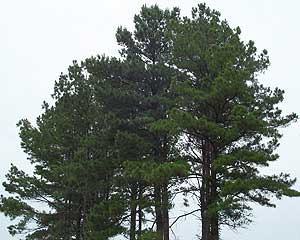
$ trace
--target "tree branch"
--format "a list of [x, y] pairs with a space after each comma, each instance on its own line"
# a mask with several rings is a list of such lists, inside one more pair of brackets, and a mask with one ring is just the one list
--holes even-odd
[[197, 210], [194, 210], [188, 213], [186, 213], [177, 217], [174, 221], [170, 226], [170, 229], [180, 218], [185, 217], [194, 213], [198, 211], [200, 211], [200, 209], [195, 209]]

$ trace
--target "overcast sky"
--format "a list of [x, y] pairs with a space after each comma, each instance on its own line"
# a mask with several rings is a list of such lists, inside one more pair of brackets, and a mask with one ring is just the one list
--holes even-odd
[[[33, 121], [41, 112], [41, 104], [43, 100], [49, 100], [52, 92], [54, 82], [61, 72], [66, 72], [68, 66], [74, 59], [81, 60], [96, 54], [117, 55], [117, 47], [115, 39], [115, 31], [119, 25], [127, 26], [129, 30], [133, 28], [133, 17], [144, 3], [148, 5], [158, 3], [162, 8], [177, 6], [181, 8], [184, 15], [189, 14], [192, 7], [197, 5], [200, 1], [184, 0], [180, 1], [174, 0], [147, 1], [133, 0], [111, 0], [107, 1], [93, 0], [80, 1], [72, 0], [0, 0], [0, 106], [1, 110], [0, 127], [0, 180], [1, 183], [12, 162], [21, 168], [29, 171], [30, 167], [26, 160], [26, 156], [20, 148], [16, 123], [22, 118], [27, 118]], [[285, 113], [294, 112], [300, 114], [299, 107], [300, 92], [299, 73], [300, 39], [299, 14], [300, 2], [296, 0], [281, 1], [267, 0], [210, 0], [205, 2], [212, 8], [219, 10], [224, 18], [228, 20], [232, 27], [240, 26], [242, 30], [242, 37], [246, 40], [254, 40], [258, 48], [268, 50], [272, 64], [268, 71], [260, 78], [264, 84], [273, 87], [278, 86], [286, 91], [284, 102], [281, 106]], [[255, 207], [253, 223], [246, 229], [241, 229], [235, 232], [227, 229], [222, 230], [222, 240], [251, 240], [255, 239], [274, 240], [290, 239], [295, 240], [300, 239], [300, 198], [298, 199], [284, 199], [279, 202], [276, 209]], [[300, 131], [299, 122], [283, 130], [284, 136], [278, 151], [281, 156], [280, 160], [267, 170], [268, 173], [289, 172], [292, 176], [300, 178], [300, 166], [298, 148], [300, 144]], [[194, 235], [200, 231], [199, 225], [196, 221], [187, 219], [176, 226], [174, 230], [178, 239], [184, 240], [196, 239]], [[9, 236], [6, 229], [9, 220], [0, 214], [0, 238], [9, 240], [16, 239]], [[174, 214], [185, 209], [180, 207]], [[300, 188], [299, 182], [295, 187]], [[0, 187], [1, 194], [4, 188]]]

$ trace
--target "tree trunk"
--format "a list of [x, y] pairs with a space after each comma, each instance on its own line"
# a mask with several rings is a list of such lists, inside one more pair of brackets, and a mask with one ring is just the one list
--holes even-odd
[[207, 212], [207, 207], [208, 209], [207, 202], [206, 184], [206, 180], [203, 179], [202, 184], [201, 191], [200, 189], [201, 194], [200, 198], [201, 206], [201, 240], [209, 240], [210, 226], [210, 224]]
[[77, 226], [76, 233], [76, 240], [81, 240], [82, 238], [82, 221], [81, 223], [82, 219], [82, 207], [80, 206], [78, 210], [77, 221], [76, 228]]
[[136, 238], [136, 216], [137, 210], [136, 212], [137, 204], [137, 190], [136, 186], [133, 186], [131, 190], [131, 199], [130, 208], [131, 212], [130, 219], [130, 240], [135, 240]]
[[213, 161], [215, 158], [215, 153], [212, 144], [207, 141], [203, 141], [202, 144], [203, 147], [202, 152], [203, 159], [202, 172], [202, 184], [200, 192], [201, 197], [200, 198], [201, 206], [202, 228], [202, 236], [201, 240], [219, 240], [219, 228], [218, 213], [213, 213], [208, 214], [207, 211], [211, 205], [217, 200], [217, 185], [216, 174], [212, 166]]
[[[218, 214], [216, 211], [211, 218], [211, 240], [219, 240], [219, 223]], [[212, 168], [211, 173], [211, 202], [214, 203], [217, 199], [217, 189], [216, 174], [214, 170]], [[212, 151], [212, 159], [214, 159], [214, 155]]]
[[210, 217], [208, 213], [207, 213], [210, 202], [210, 175], [211, 169], [210, 158], [209, 145], [207, 141], [203, 140], [202, 143], [202, 154], [203, 158], [202, 169], [202, 184], [200, 192], [201, 212], [202, 224], [202, 228], [201, 240], [213, 240], [211, 239], [210, 238], [211, 234], [210, 227], [211, 226], [210, 222]]
[[161, 186], [157, 185], [155, 185], [154, 188], [155, 207], [156, 221], [155, 219], [156, 225], [156, 231], [158, 235], [158, 239], [161, 240], [163, 240], [163, 230], [162, 213], [162, 205], [161, 190]]
[[142, 233], [142, 219], [143, 215], [142, 208], [142, 202], [141, 204], [143, 192], [143, 188], [140, 183], [139, 192], [139, 199], [138, 214], [138, 239], [141, 239]]
[[168, 185], [169, 184], [165, 183], [162, 188], [162, 213], [163, 231], [163, 239], [165, 240], [169, 240], [169, 205], [168, 187]]
[[66, 209], [64, 216], [65, 217], [64, 232], [64, 237], [65, 239], [69, 239], [71, 236], [70, 230], [71, 222], [71, 200], [66, 197], [65, 204], [67, 206]]
[[219, 217], [216, 216], [212, 217], [211, 222], [211, 240], [219, 240], [219, 227], [218, 218]]

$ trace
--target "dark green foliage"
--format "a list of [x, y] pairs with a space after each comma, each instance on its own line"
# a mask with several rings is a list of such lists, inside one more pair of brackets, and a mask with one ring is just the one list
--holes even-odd
[[203, 4], [192, 10], [192, 19], [185, 18], [174, 26], [176, 33], [174, 37], [173, 63], [185, 76], [185, 82], [174, 82], [174, 90], [177, 96], [175, 101], [177, 105], [169, 113], [169, 119], [156, 124], [155, 128], [169, 131], [185, 137], [186, 151], [190, 153], [191, 174], [196, 176], [197, 184], [187, 191], [197, 192], [202, 215], [202, 240], [208, 240], [219, 239], [219, 227], [222, 223], [235, 228], [249, 221], [250, 201], [267, 206], [274, 206], [270, 197], [293, 196], [299, 196], [299, 192], [289, 189], [295, 183], [285, 174], [270, 176], [261, 175], [259, 170], [279, 157], [272, 152], [279, 146], [278, 141], [281, 136], [278, 128], [287, 126], [291, 122], [297, 119], [296, 114], [282, 116], [281, 111], [277, 106], [283, 99], [283, 91], [278, 89], [273, 90], [260, 84], [257, 79], [258, 73], [265, 71], [269, 65], [269, 61], [266, 49], [259, 55], [253, 41], [246, 43], [240, 40], [240, 28], [231, 29], [226, 21], [221, 21], [218, 12], [211, 10]]
[[[118, 184], [114, 184], [113, 176], [119, 172], [120, 163], [114, 149], [115, 137], [120, 122], [114, 114], [104, 109], [102, 101], [96, 101], [99, 93], [95, 87], [96, 79], [86, 77], [85, 62], [80, 66], [76, 62], [69, 69], [69, 75], [61, 75], [60, 80], [56, 83], [53, 97], [56, 101], [53, 108], [44, 103], [44, 113], [38, 118], [36, 127], [32, 126], [27, 120], [23, 120], [19, 123], [23, 149], [28, 155], [35, 169], [32, 178], [13, 166], [7, 176], [7, 180], [4, 184], [7, 191], [16, 195], [12, 198], [2, 198], [2, 210], [12, 218], [23, 216], [22, 222], [33, 223], [33, 236], [29, 234], [27, 238], [37, 239], [40, 232], [44, 239], [48, 238], [55, 239], [70, 239], [74, 237], [81, 240], [92, 233], [104, 231], [107, 238], [118, 234], [124, 231], [120, 225], [127, 208], [123, 196], [119, 190]], [[100, 219], [97, 227], [90, 223], [90, 219], [97, 219], [98, 212], [94, 213], [97, 209], [102, 209], [102, 212], [108, 211], [105, 218]], [[20, 224], [12, 228], [15, 233], [26, 231], [26, 224]], [[99, 61], [104, 65], [110, 65], [108, 59], [99, 57]], [[36, 201], [42, 204], [30, 204], [31, 201]], [[102, 78], [97, 80], [105, 80], [104, 72]], [[113, 204], [118, 198], [118, 204]], [[20, 206], [16, 209], [15, 204]]]
[[[219, 240], [219, 229], [223, 224], [235, 228], [251, 222], [251, 203], [273, 207], [272, 197], [280, 198], [284, 196], [299, 196], [299, 192], [291, 188], [296, 181], [285, 174], [267, 176], [260, 173], [261, 167], [267, 167], [279, 157], [275, 152], [281, 136], [279, 129], [287, 126], [297, 118], [296, 113], [284, 116], [278, 106], [283, 100], [283, 91], [277, 88], [273, 90], [259, 83], [258, 74], [264, 72], [270, 64], [266, 49], [258, 53], [253, 41], [245, 42], [240, 40], [240, 28], [232, 29], [226, 21], [222, 21], [218, 12], [202, 4], [192, 10], [192, 18], [180, 17], [180, 9], [162, 10], [157, 6], [148, 7], [143, 6], [140, 13], [134, 17], [135, 29], [132, 33], [122, 26], [118, 28], [116, 38], [121, 47], [119, 59], [102, 56], [88, 58], [80, 64], [75, 61], [66, 74], [62, 74], [55, 84], [53, 96], [54, 106], [43, 103], [43, 112], [34, 125], [24, 118], [19, 122], [21, 145], [34, 167], [33, 175], [29, 175], [12, 165], [3, 184], [10, 197], [1, 196], [0, 210], [18, 223], [9, 227], [10, 234], [26, 233], [26, 239], [105, 239], [122, 234], [133, 240], [169, 240], [169, 210], [173, 205], [172, 198], [179, 192], [196, 197], [199, 208], [191, 213], [201, 212], [201, 240]], [[184, 205], [189, 206], [188, 202], [184, 197]]]

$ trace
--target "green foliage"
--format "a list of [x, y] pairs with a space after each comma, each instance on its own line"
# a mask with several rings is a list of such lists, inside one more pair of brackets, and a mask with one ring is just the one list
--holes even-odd
[[148, 230], [144, 232], [140, 238], [137, 239], [140, 240], [158, 240], [160, 239], [158, 234], [157, 233], [157, 232], [152, 231], [148, 231]]
[[[26, 239], [108, 239], [120, 234], [129, 235], [131, 240], [142, 240], [169, 239], [169, 210], [173, 205], [172, 199], [179, 191], [197, 198], [202, 220], [202, 240], [218, 240], [220, 226], [225, 224], [235, 228], [251, 222], [251, 203], [274, 207], [273, 198], [300, 196], [299, 192], [291, 188], [296, 181], [285, 173], [269, 176], [261, 174], [260, 170], [279, 158], [275, 151], [281, 137], [280, 129], [287, 126], [298, 118], [296, 114], [283, 115], [278, 105], [283, 101], [284, 90], [267, 88], [258, 81], [259, 74], [267, 70], [270, 63], [266, 49], [259, 53], [253, 41], [245, 42], [240, 39], [241, 28], [231, 28], [227, 21], [220, 19], [220, 13], [201, 4], [192, 10], [192, 18], [180, 17], [180, 9], [162, 10], [156, 5], [151, 7], [143, 6], [140, 13], [134, 17], [135, 30], [131, 32], [123, 27], [119, 27], [116, 34], [117, 41], [120, 46], [121, 59], [102, 56], [92, 57], [80, 63], [74, 61], [66, 74], [61, 74], [54, 87], [53, 106], [45, 102], [42, 113], [34, 125], [24, 118], [19, 122], [21, 145], [34, 169], [33, 175], [29, 175], [12, 165], [3, 185], [9, 196], [1, 196], [0, 211], [18, 223], [8, 227], [11, 234], [25, 233]], [[146, 219], [150, 216], [156, 227], [149, 229]], [[189, 205], [184, 197], [184, 205]]]
[[278, 141], [281, 136], [279, 128], [287, 126], [298, 118], [294, 113], [282, 117], [282, 112], [277, 105], [283, 101], [283, 91], [278, 89], [273, 90], [260, 84], [257, 79], [258, 73], [264, 72], [270, 64], [266, 49], [258, 53], [253, 41], [246, 43], [240, 40], [240, 28], [231, 29], [227, 22], [220, 19], [220, 14], [202, 4], [192, 10], [192, 19], [184, 18], [174, 25], [176, 33], [173, 40], [174, 46], [172, 62], [185, 76], [186, 81], [173, 83], [176, 99], [176, 105], [169, 113], [169, 119], [161, 121], [153, 126], [154, 129], [163, 130], [186, 137], [186, 150], [193, 154], [191, 161], [191, 173], [196, 175], [201, 184], [196, 190], [200, 193], [199, 200], [204, 212], [202, 217], [209, 215], [218, 219], [218, 224], [227, 224], [234, 227], [249, 222], [247, 211], [251, 209], [247, 202], [253, 202], [267, 206], [273, 206], [270, 196], [280, 197], [284, 196], [298, 196], [300, 193], [290, 188], [295, 181], [290, 179], [288, 175], [283, 174], [271, 176], [262, 176], [259, 168], [268, 166], [272, 162], [278, 159], [278, 155], [273, 152], [279, 146]]

